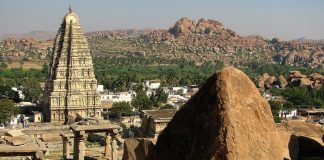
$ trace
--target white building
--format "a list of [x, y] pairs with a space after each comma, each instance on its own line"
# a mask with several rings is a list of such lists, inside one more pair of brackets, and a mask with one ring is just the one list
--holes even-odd
[[187, 102], [188, 100], [188, 98], [186, 98], [180, 95], [168, 95], [168, 100], [170, 103], [181, 102]]
[[144, 86], [151, 90], [159, 88], [161, 85], [161, 83], [157, 81], [145, 81], [144, 85], [146, 85]]
[[101, 98], [101, 101], [105, 101], [118, 102], [131, 102], [133, 97], [135, 97], [136, 93], [132, 92], [120, 92], [116, 93], [104, 93], [100, 94]]
[[172, 87], [170, 91], [170, 93], [174, 94], [178, 93], [179, 94], [186, 94], [188, 92], [188, 88], [186, 87]]
[[98, 91], [100, 92], [104, 92], [104, 85], [98, 85]]
[[279, 112], [279, 116], [282, 118], [288, 118], [297, 117], [297, 109], [294, 109], [290, 111], [284, 111], [280, 110]]
[[20, 90], [16, 87], [14, 87], [10, 88], [14, 91], [18, 92], [19, 96], [20, 99], [24, 99], [25, 97], [25, 96], [22, 91], [23, 90]]

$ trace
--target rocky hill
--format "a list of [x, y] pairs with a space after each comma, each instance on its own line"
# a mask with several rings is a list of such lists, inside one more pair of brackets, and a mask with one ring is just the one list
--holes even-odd
[[[223, 26], [220, 22], [209, 19], [200, 19], [196, 22], [187, 18], [180, 18], [170, 29], [146, 29], [138, 30], [134, 29], [124, 30], [111, 30], [86, 33], [93, 55], [98, 57], [132, 57], [136, 55], [147, 57], [158, 57], [166, 59], [185, 59], [189, 61], [193, 61], [197, 66], [208, 62], [215, 63], [221, 61], [226, 65], [244, 66], [244, 64], [251, 62], [277, 63], [290, 65], [312, 67], [324, 68], [324, 47], [322, 43], [311, 41], [283, 41], [276, 38], [271, 40], [258, 36], [241, 36], [235, 32]], [[7, 39], [0, 43], [0, 51], [2, 58], [13, 54], [12, 47], [12, 39]], [[14, 47], [15, 51], [26, 53], [17, 55], [25, 57], [29, 55], [28, 50], [22, 50], [18, 47]], [[39, 45], [45, 44], [47, 47], [51, 47], [52, 43], [45, 41], [40, 41]], [[38, 56], [40, 58], [43, 53]]]
[[12, 38], [7, 38], [0, 43], [0, 59], [4, 59], [6, 60], [10, 59], [12, 61], [19, 61], [23, 59], [33, 61], [43, 60], [46, 59], [47, 54], [51, 51], [51, 47], [53, 43], [52, 40], [37, 40], [33, 38], [24, 38], [20, 39]]
[[56, 33], [57, 32], [47, 31], [29, 31], [31, 32], [21, 34], [17, 33], [3, 34], [0, 35], [0, 40], [4, 40], [8, 38], [12, 38], [13, 37], [17, 39], [30, 38], [36, 39], [39, 40], [47, 40], [53, 38]]
[[227, 62], [240, 64], [247, 61], [251, 61], [255, 60], [264, 61], [271, 63], [282, 63], [291, 65], [310, 66], [323, 68], [324, 58], [324, 47], [321, 43], [292, 41], [289, 42], [280, 40], [276, 38], [270, 40], [257, 36], [250, 36], [244, 37], [239, 35], [235, 32], [225, 27], [218, 21], [201, 19], [196, 22], [187, 18], [182, 18], [175, 23], [175, 25], [168, 30], [156, 30], [144, 36], [147, 41], [153, 43], [158, 43], [162, 42], [166, 43], [170, 43], [177, 49], [181, 49], [196, 54], [210, 55], [214, 59], [220, 59]]

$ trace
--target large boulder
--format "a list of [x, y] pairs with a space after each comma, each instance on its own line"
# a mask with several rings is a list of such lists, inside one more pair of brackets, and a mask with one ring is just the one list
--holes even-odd
[[217, 160], [232, 160], [236, 159], [263, 160], [268, 160], [270, 159], [279, 160], [283, 158], [283, 149], [275, 125], [269, 104], [261, 95], [253, 83], [246, 74], [234, 68], [225, 68], [210, 77], [197, 93], [178, 111], [158, 138], [156, 146], [147, 159], [152, 160], [174, 160], [178, 159], [185, 160], [208, 160], [212, 159]]
[[176, 22], [174, 26], [168, 30], [173, 34], [176, 35], [178, 35], [182, 33], [190, 33], [195, 31], [196, 22], [187, 18], [188, 17], [184, 17], [182, 18]]
[[257, 79], [257, 83], [258, 87], [264, 89], [265, 85], [265, 81], [270, 77], [267, 73], [262, 74], [264, 75], [258, 77]]
[[267, 89], [271, 88], [275, 81], [276, 81], [276, 77], [272, 76], [269, 76], [264, 83], [266, 84], [264, 84]]
[[278, 126], [278, 128], [281, 139], [283, 146], [285, 149], [285, 155], [286, 159], [296, 160], [299, 159], [316, 157], [320, 157], [324, 158], [324, 149], [323, 144], [322, 137], [324, 133], [324, 129], [322, 128], [318, 125], [309, 123], [299, 120], [291, 120]]
[[297, 79], [293, 79], [290, 83], [290, 86], [294, 86], [295, 87], [296, 86], [301, 87], [305, 87], [313, 85], [312, 84], [312, 83], [309, 79], [305, 78], [301, 78]]
[[278, 84], [280, 88], [284, 88], [288, 83], [284, 76], [280, 75], [277, 80], [277, 84]]
[[320, 74], [316, 73], [314, 73], [308, 76], [312, 81], [317, 81], [315, 80], [322, 81], [324, 78], [324, 76]]
[[149, 139], [140, 138], [134, 139], [136, 138], [129, 138], [131, 139], [126, 139], [124, 143], [124, 151], [122, 159], [125, 160], [145, 160], [145, 159], [150, 151], [152, 150], [154, 146], [153, 142]]
[[307, 77], [299, 72], [301, 71], [290, 71], [289, 75], [288, 76], [289, 79], [303, 78], [305, 78]]

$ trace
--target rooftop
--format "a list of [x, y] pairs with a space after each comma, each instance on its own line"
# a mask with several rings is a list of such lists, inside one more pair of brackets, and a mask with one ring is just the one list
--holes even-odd
[[143, 110], [142, 112], [145, 114], [150, 116], [154, 119], [164, 119], [162, 118], [166, 119], [164, 118], [172, 119], [175, 114], [178, 111], [175, 109], [166, 109], [162, 110]]
[[101, 122], [97, 124], [81, 124], [76, 122], [76, 123], [71, 124], [70, 126], [72, 130], [77, 131], [83, 131], [90, 132], [103, 131], [110, 130], [119, 129], [121, 128], [117, 125], [116, 125], [109, 123], [105, 123]]
[[113, 102], [111, 101], [103, 101], [102, 99], [101, 104], [102, 109], [111, 109], [113, 104]]
[[316, 108], [308, 109], [304, 109], [300, 108], [302, 109], [298, 109], [298, 112], [312, 113], [324, 113], [324, 109], [314, 109]]

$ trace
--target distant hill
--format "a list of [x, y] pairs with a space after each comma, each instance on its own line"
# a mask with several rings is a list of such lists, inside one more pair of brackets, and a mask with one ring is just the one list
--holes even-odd
[[84, 33], [88, 36], [96, 36], [110, 34], [116, 34], [116, 33], [120, 34], [124, 34], [132, 37], [136, 37], [142, 35], [144, 35], [154, 30], [155, 29], [116, 29], [114, 30], [109, 30], [95, 31]]
[[302, 43], [311, 43], [318, 44], [324, 46], [324, 39], [319, 40], [309, 39], [308, 39], [305, 37], [302, 38], [291, 40], [294, 41]]
[[27, 33], [14, 33], [4, 34], [0, 35], [0, 40], [4, 40], [8, 38], [22, 39], [23, 38], [31, 38], [39, 40], [44, 40], [53, 39], [56, 33], [57, 32], [49, 31], [31, 31]]
[[[310, 40], [305, 38], [289, 41], [284, 41], [277, 38], [267, 39], [260, 36], [243, 36], [224, 26], [221, 22], [211, 19], [204, 19], [202, 18], [197, 21], [184, 17], [175, 22], [175, 24], [168, 29], [131, 29], [109, 30], [89, 32], [85, 34], [88, 40], [92, 53], [94, 57], [125, 58], [132, 60], [136, 57], [152, 58], [160, 61], [159, 64], [164, 64], [165, 61], [172, 60], [185, 60], [197, 66], [210, 63], [222, 63], [233, 66], [244, 66], [251, 62], [270, 63], [319, 68], [324, 69], [324, 40]], [[49, 52], [53, 44], [51, 41], [56, 33], [54, 32], [33, 31], [25, 34], [10, 34], [15, 39], [4, 39], [0, 45], [0, 58], [30, 59], [37, 60], [37, 57], [46, 58], [47, 54], [42, 52]], [[26, 39], [22, 39], [19, 37], [31, 37], [36, 40]], [[52, 39], [49, 41], [37, 42], [41, 39]]]

